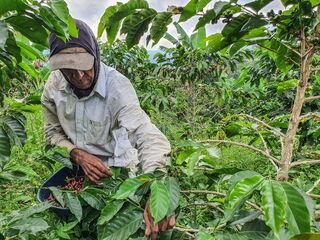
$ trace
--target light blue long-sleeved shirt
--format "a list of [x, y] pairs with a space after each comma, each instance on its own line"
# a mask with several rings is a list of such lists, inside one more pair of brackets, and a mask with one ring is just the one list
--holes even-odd
[[45, 86], [42, 98], [42, 104], [44, 108], [45, 124], [45, 132], [47, 140], [50, 144], [67, 147], [70, 152], [73, 148], [79, 148], [99, 157], [109, 166], [128, 167], [132, 168], [141, 162], [143, 172], [149, 172], [158, 168], [162, 168], [167, 164], [169, 160], [167, 156], [170, 152], [170, 145], [167, 139], [155, 125], [151, 123], [150, 119], [145, 112], [141, 109], [137, 96], [133, 87], [129, 80], [116, 70], [101, 63], [100, 71], [96, 85], [90, 95], [84, 98], [78, 99], [71, 89], [68, 83], [60, 71], [52, 71]]

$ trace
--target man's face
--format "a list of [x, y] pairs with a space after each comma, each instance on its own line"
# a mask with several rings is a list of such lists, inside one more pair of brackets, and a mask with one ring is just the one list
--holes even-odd
[[91, 85], [93, 81], [94, 77], [94, 68], [91, 69], [86, 71], [74, 69], [61, 69], [61, 70], [68, 78], [72, 85], [74, 85], [76, 88], [84, 90], [84, 89], [88, 89]]

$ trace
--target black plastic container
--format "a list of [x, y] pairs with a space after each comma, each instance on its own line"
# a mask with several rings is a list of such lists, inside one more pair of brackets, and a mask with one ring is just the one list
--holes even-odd
[[[68, 167], [63, 167], [56, 172], [50, 177], [45, 181], [38, 191], [37, 196], [38, 201], [40, 202], [44, 202], [49, 196], [51, 192], [51, 191], [47, 188], [52, 186], [56, 187], [60, 187], [65, 185], [66, 184], [67, 184], [66, 178], [71, 178], [84, 176], [84, 173], [82, 169], [78, 166], [74, 166], [73, 169], [67, 168]], [[66, 218], [68, 217], [70, 213], [69, 209], [56, 206], [52, 206], [50, 209], [62, 218]]]

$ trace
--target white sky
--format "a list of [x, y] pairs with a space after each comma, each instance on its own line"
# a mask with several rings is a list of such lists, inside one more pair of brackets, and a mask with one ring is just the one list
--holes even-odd
[[[124, 0], [71, 0], [66, 0], [71, 14], [73, 17], [84, 21], [91, 27], [95, 34], [97, 34], [97, 30], [100, 18], [103, 14], [105, 9], [110, 6], [116, 4], [116, 2], [128, 2]], [[148, 0], [149, 6], [154, 9], [158, 11], [166, 11], [168, 6], [174, 5], [175, 6], [185, 6], [190, 0]], [[198, 17], [194, 17], [181, 24], [182, 26], [190, 36], [197, 21]], [[272, 2], [263, 9], [264, 13], [272, 9], [276, 12], [277, 11], [284, 8], [279, 0], [275, 0]], [[208, 24], [206, 25], [207, 35], [218, 32], [222, 29], [223, 25], [219, 24], [212, 25]], [[170, 44], [167, 40], [163, 39], [157, 45], [152, 48], [157, 49], [159, 45], [170, 46]], [[169, 33], [176, 36], [175, 28], [172, 23], [169, 27]], [[205, 9], [212, 8], [216, 0], [209, 3]], [[250, 0], [240, 0], [239, 3], [243, 3], [250, 2]], [[145, 45], [145, 37], [141, 40], [140, 44]], [[175, 16], [173, 20], [178, 21], [178, 16]], [[105, 40], [105, 36], [103, 36], [102, 40]], [[149, 48], [152, 47], [150, 43]]]

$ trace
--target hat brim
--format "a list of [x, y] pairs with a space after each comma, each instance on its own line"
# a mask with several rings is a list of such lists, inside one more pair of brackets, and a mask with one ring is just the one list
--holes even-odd
[[49, 64], [51, 71], [65, 68], [70, 69], [75, 69], [82, 70], [86, 71], [92, 69], [92, 68], [94, 64], [94, 56], [88, 53], [84, 53], [60, 54], [59, 53], [54, 55], [49, 59]]

